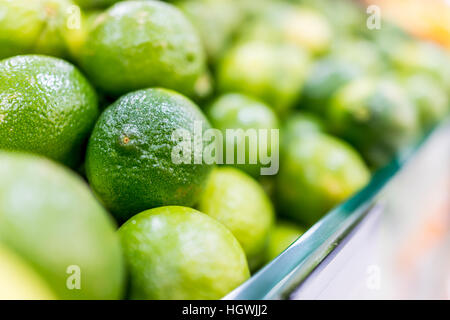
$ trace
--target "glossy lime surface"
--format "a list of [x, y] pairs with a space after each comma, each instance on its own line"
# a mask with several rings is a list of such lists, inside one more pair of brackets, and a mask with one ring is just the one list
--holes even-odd
[[203, 74], [205, 66], [205, 55], [199, 36], [192, 25], [179, 9], [170, 4], [158, 1], [124, 1], [116, 4], [104, 12], [96, 21], [93, 29], [89, 34], [84, 45], [80, 60], [84, 70], [94, 85], [110, 95], [118, 96], [134, 90], [157, 86], [176, 90], [188, 95], [194, 94], [197, 80]]
[[[200, 131], [205, 131], [210, 128], [210, 124], [198, 107], [187, 98], [173, 91], [162, 89], [147, 89], [130, 93], [122, 97], [104, 111], [99, 119], [89, 140], [86, 159], [86, 170], [88, 179], [93, 189], [106, 207], [121, 221], [125, 220], [137, 213], [150, 208], [167, 205], [178, 205], [193, 206], [198, 199], [213, 165], [205, 163], [202, 158], [196, 163], [197, 155], [202, 157], [204, 148], [208, 146], [207, 141], [204, 142]], [[199, 136], [193, 131], [197, 125]], [[188, 150], [184, 144], [189, 144]]]
[[82, 145], [89, 135], [99, 113], [95, 91], [82, 74], [74, 66], [67, 62], [57, 58], [35, 55], [27, 55], [23, 56], [17, 56], [0, 61], [0, 149], [26, 151], [43, 155], [71, 166], [77, 165], [80, 160]]

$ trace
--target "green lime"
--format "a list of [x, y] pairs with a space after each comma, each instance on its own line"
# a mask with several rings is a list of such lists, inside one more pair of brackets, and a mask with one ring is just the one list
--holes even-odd
[[[64, 35], [71, 59], [79, 63], [82, 53], [84, 45], [91, 31], [99, 20], [102, 19], [98, 17], [104, 12], [100, 10], [91, 10], [87, 11], [79, 12], [79, 16], [71, 22], [75, 25], [73, 27], [69, 28], [65, 31]], [[74, 13], [74, 17], [78, 14]]]
[[[359, 3], [352, 1], [340, 1], [318, 0], [302, 0], [301, 3], [306, 6], [311, 7], [323, 14], [326, 18], [335, 35], [333, 40], [335, 40], [337, 34], [355, 34], [360, 36], [362, 30], [366, 28], [367, 16], [364, 10], [361, 10], [361, 7]], [[383, 21], [383, 30], [385, 25], [385, 21]], [[381, 30], [376, 30], [377, 34]], [[367, 30], [373, 32], [373, 30]]]
[[[125, 220], [137, 213], [150, 208], [167, 205], [182, 205], [191, 206], [195, 204], [213, 166], [197, 159], [204, 150], [202, 136], [198, 136], [200, 130], [204, 131], [210, 128], [209, 123], [197, 106], [187, 98], [175, 92], [164, 89], [147, 89], [130, 93], [122, 97], [103, 112], [96, 125], [89, 141], [86, 159], [86, 172], [91, 186], [107, 208], [120, 220]], [[188, 149], [181, 147], [188, 143]], [[195, 126], [200, 127], [195, 132]], [[183, 134], [179, 138], [178, 133]]]
[[321, 54], [327, 51], [330, 45], [332, 37], [332, 32], [329, 23], [321, 13], [311, 8], [287, 3], [274, 2], [269, 5], [265, 6], [260, 14], [243, 29], [240, 41], [256, 40], [273, 42], [277, 43], [282, 42], [290, 43], [306, 50], [313, 55]]
[[254, 270], [259, 267], [263, 259], [264, 251], [268, 243], [268, 238], [274, 219], [274, 213], [271, 202], [262, 187], [253, 179], [242, 172], [236, 169], [228, 167], [222, 167], [214, 170], [203, 193], [198, 205], [199, 210], [207, 214], [220, 222], [230, 230], [242, 246], [249, 262], [250, 269]]
[[158, 1], [124, 1], [116, 4], [110, 8], [98, 18], [83, 47], [80, 63], [89, 77], [97, 87], [109, 94], [117, 96], [134, 90], [157, 86], [173, 89], [188, 95], [194, 94], [197, 80], [204, 73], [205, 65], [205, 56], [201, 42], [194, 28], [184, 15], [177, 8], [172, 5]]
[[390, 60], [396, 69], [407, 76], [416, 73], [427, 73], [433, 77], [445, 87], [448, 93], [450, 90], [450, 55], [441, 48], [434, 44], [430, 43], [409, 40], [398, 43], [388, 52]]
[[323, 115], [330, 100], [334, 93], [342, 86], [358, 76], [362, 75], [363, 71], [361, 68], [352, 63], [337, 59], [335, 58], [327, 57], [317, 61], [312, 68], [307, 77], [303, 91], [301, 102], [302, 107], [318, 114]]
[[190, 208], [172, 206], [152, 209], [141, 213], [128, 220], [119, 230], [130, 275], [130, 284], [129, 295], [130, 299], [180, 299], [220, 299], [243, 282], [250, 276], [245, 255], [241, 247], [230, 231], [221, 224], [204, 214]]
[[[234, 155], [232, 163], [237, 167], [256, 177], [261, 174], [261, 168], [271, 164], [262, 164], [261, 154], [269, 156], [278, 151], [278, 139], [272, 139], [271, 134], [271, 130], [278, 130], [278, 118], [274, 111], [267, 105], [257, 99], [236, 93], [229, 93], [221, 96], [216, 99], [208, 109], [207, 115], [210, 120], [213, 127], [221, 130], [223, 137], [224, 152], [223, 153], [223, 163], [227, 163], [227, 152], [233, 151]], [[238, 164], [239, 155], [245, 155], [244, 164]], [[230, 130], [242, 130], [242, 135], [237, 131]], [[231, 133], [236, 132], [236, 139]], [[263, 135], [259, 130], [265, 130]], [[227, 138], [227, 131], [229, 135]]]
[[309, 225], [314, 223], [328, 211], [364, 186], [370, 178], [370, 172], [359, 155], [351, 146], [337, 138], [325, 134], [305, 135], [291, 140], [282, 153], [280, 170], [277, 179], [277, 197], [279, 205], [284, 214]]
[[372, 42], [362, 39], [359, 37], [344, 36], [334, 43], [329, 56], [330, 60], [337, 60], [344, 64], [353, 66], [353, 68], [357, 68], [369, 75], [376, 75], [388, 71], [388, 67], [384, 58], [381, 53], [379, 48]]
[[44, 279], [59, 298], [66, 299], [114, 299], [121, 298], [124, 288], [124, 271], [120, 245], [112, 219], [96, 200], [85, 183], [71, 171], [46, 159], [31, 155], [1, 152], [0, 159], [0, 242], [15, 252], [28, 263]]
[[196, 28], [198, 32], [210, 61], [213, 65], [219, 58], [232, 41], [233, 36], [243, 17], [243, 13], [235, 1], [231, 0], [193, 0], [189, 1], [178, 1], [177, 5], [186, 15]]
[[388, 21], [384, 20], [382, 23], [382, 28], [377, 30], [377, 32], [367, 32], [368, 39], [383, 54], [384, 58], [388, 58], [388, 63], [390, 57], [392, 53], [400, 44], [410, 40], [411, 38], [410, 34], [406, 33], [405, 29], [403, 29], [398, 25], [393, 22]]
[[69, 57], [70, 55], [68, 40], [75, 37], [81, 17], [81, 10], [70, 0], [0, 0], [0, 59], [21, 54], [36, 53], [45, 54], [63, 57]]
[[0, 61], [0, 149], [26, 151], [41, 154], [71, 166], [76, 165], [80, 158], [82, 144], [90, 133], [98, 114], [97, 98], [94, 90], [81, 73], [72, 65], [60, 59], [43, 56], [30, 55], [26, 56], [17, 56]]
[[411, 76], [405, 77], [404, 81], [407, 92], [409, 96], [417, 107], [421, 125], [425, 130], [429, 129], [445, 117], [449, 111], [450, 101], [444, 87], [433, 77], [427, 74], [419, 73]]
[[42, 11], [41, 3], [37, 1], [16, 0], [12, 1], [8, 0], [0, 0], [0, 30], [0, 59], [32, 51], [35, 42], [38, 37], [45, 22], [41, 17]]
[[46, 300], [55, 299], [56, 297], [48, 287], [44, 280], [29, 266], [24, 261], [4, 247], [0, 247], [0, 300]]
[[304, 229], [293, 223], [285, 221], [277, 221], [271, 233], [268, 247], [266, 251], [266, 262], [268, 263], [274, 259], [286, 249], [304, 233]]
[[109, 6], [121, 0], [74, 0], [74, 2], [84, 9], [104, 8]]
[[299, 136], [303, 136], [309, 134], [324, 133], [326, 130], [326, 126], [323, 120], [314, 114], [307, 112], [301, 111], [297, 111], [289, 115], [291, 116], [284, 122], [283, 126], [282, 139], [288, 141]]
[[330, 126], [337, 134], [354, 144], [370, 164], [374, 167], [379, 167], [391, 160], [394, 154], [416, 138], [420, 131], [417, 110], [400, 83], [394, 79], [388, 77], [380, 79], [372, 78], [363, 78], [352, 81], [337, 91], [330, 104], [327, 113]]
[[260, 99], [266, 102], [280, 114], [284, 114], [288, 109], [292, 108], [299, 98], [301, 93], [309, 64], [309, 60], [306, 54], [298, 48], [292, 45], [284, 44], [274, 44], [262, 42], [252, 42], [240, 44], [230, 50], [224, 57], [219, 66], [218, 75], [218, 85], [221, 92], [240, 92]]
[[289, 116], [284, 122], [282, 128], [281, 134], [281, 138], [280, 142], [282, 151], [287, 150], [291, 141], [296, 139], [299, 137], [304, 137], [311, 134], [326, 133], [326, 126], [323, 120], [314, 114], [312, 113], [301, 111], [297, 111], [289, 115]]

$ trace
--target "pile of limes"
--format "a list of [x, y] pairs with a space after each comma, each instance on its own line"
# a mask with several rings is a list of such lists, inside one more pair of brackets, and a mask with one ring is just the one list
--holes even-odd
[[[366, 185], [373, 170], [385, 164], [449, 113], [450, 60], [447, 54], [435, 45], [414, 40], [386, 22], [381, 30], [368, 30], [364, 11], [348, 1], [206, 0], [163, 1], [71, 0], [0, 0], [0, 207], [0, 299], [219, 299], [243, 283], [250, 275], [279, 254], [328, 211]], [[229, 130], [242, 133], [229, 141]]]

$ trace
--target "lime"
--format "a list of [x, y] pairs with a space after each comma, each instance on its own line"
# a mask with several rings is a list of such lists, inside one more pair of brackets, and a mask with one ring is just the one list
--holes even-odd
[[398, 43], [388, 52], [390, 60], [398, 72], [405, 74], [407, 76], [412, 74], [410, 73], [427, 73], [433, 77], [445, 87], [448, 93], [450, 90], [450, 57], [448, 53], [434, 44], [424, 42], [408, 40]]
[[77, 31], [81, 17], [81, 10], [70, 0], [0, 0], [0, 59], [3, 58], [21, 54], [36, 53], [45, 54], [63, 57], [69, 57], [70, 53], [67, 33], [74, 37]]
[[5, 248], [0, 247], [0, 300], [47, 300], [56, 298], [47, 285], [33, 269], [17, 256]]
[[211, 175], [206, 188], [199, 202], [198, 209], [225, 225], [233, 234], [242, 246], [249, 262], [250, 269], [254, 270], [261, 264], [271, 228], [274, 220], [274, 213], [271, 202], [260, 185], [253, 179], [242, 172], [236, 169], [228, 167], [216, 168]]
[[204, 46], [207, 54], [211, 63], [215, 63], [220, 58], [222, 54], [229, 45], [237, 28], [238, 28], [243, 17], [243, 14], [236, 2], [232, 0], [193, 0], [189, 1], [178, 1], [177, 5], [193, 24], [197, 30]]
[[[164, 89], [148, 89], [130, 93], [122, 97], [104, 111], [97, 123], [89, 141], [86, 160], [86, 172], [91, 186], [107, 208], [120, 220], [124, 220], [141, 211], [154, 207], [166, 205], [182, 205], [191, 206], [195, 204], [213, 166], [202, 161], [196, 162], [197, 155], [203, 151], [201, 135], [197, 140], [197, 134], [194, 130], [196, 125], [203, 131], [211, 127], [200, 110], [193, 102], [178, 93]], [[176, 134], [178, 132], [189, 135], [184, 142], [190, 145], [186, 159], [180, 151], [180, 159], [174, 159], [178, 154], [177, 148], [183, 144]]]
[[14, 251], [30, 265], [47, 282], [59, 299], [116, 299], [122, 296], [124, 281], [124, 273], [120, 242], [115, 231], [115, 226], [107, 212], [101, 207], [83, 181], [69, 170], [43, 158], [31, 155], [0, 152], [0, 174], [2, 178], [0, 184], [0, 243]]
[[266, 251], [266, 262], [268, 263], [274, 259], [286, 249], [304, 233], [304, 229], [293, 223], [281, 220], [282, 221], [277, 221], [271, 233], [268, 247]]
[[194, 28], [184, 15], [173, 5], [157, 1], [126, 1], [115, 4], [99, 17], [85, 42], [82, 52], [80, 62], [89, 77], [97, 87], [111, 95], [120, 95], [134, 90], [157, 86], [173, 89], [189, 95], [194, 94], [197, 80], [203, 74], [205, 67], [205, 56], [201, 42]]
[[[330, 24], [334, 35], [345, 34], [352, 34], [361, 35], [362, 27], [366, 28], [367, 15], [364, 10], [361, 10], [361, 6], [357, 3], [352, 1], [340, 1], [318, 0], [302, 0], [301, 3], [306, 6], [311, 7], [323, 14], [326, 18], [328, 23]], [[377, 33], [382, 30], [376, 30], [377, 31], [371, 33]], [[383, 30], [385, 25], [385, 21], [383, 21]]]
[[330, 53], [329, 58], [333, 60], [337, 60], [347, 65], [353, 65], [354, 68], [358, 68], [369, 75], [376, 75], [389, 70], [385, 60], [380, 51], [380, 48], [376, 46], [373, 42], [356, 37], [345, 36], [334, 43]]
[[442, 119], [444, 118], [449, 111], [450, 101], [445, 89], [436, 79], [428, 74], [418, 73], [404, 78], [403, 80], [408, 94], [418, 109], [418, 114], [422, 128], [426, 130], [431, 128]]
[[42, 56], [30, 55], [26, 56], [17, 56], [0, 61], [0, 149], [15, 150], [21, 150], [41, 154], [71, 166], [76, 165], [79, 161], [82, 144], [89, 134], [94, 124], [98, 114], [97, 98], [94, 90], [80, 72], [72, 65], [60, 59]]
[[326, 126], [323, 120], [314, 114], [308, 112], [300, 111], [296, 111], [290, 115], [288, 119], [284, 122], [283, 129], [283, 135], [282, 139], [287, 140], [308, 134], [322, 133], [326, 131]]
[[104, 8], [109, 6], [121, 0], [74, 0], [78, 5], [84, 9]]
[[311, 134], [326, 133], [326, 126], [323, 120], [314, 114], [308, 112], [300, 111], [296, 111], [289, 116], [285, 121], [282, 128], [281, 135], [281, 147], [282, 151], [287, 150], [289, 147], [290, 141], [297, 139], [299, 137], [304, 137]]
[[141, 213], [133, 217], [122, 226], [119, 230], [130, 274], [130, 286], [129, 293], [131, 299], [219, 299], [246, 280], [250, 276], [244, 252], [236, 239], [224, 226], [208, 216], [193, 209], [184, 207], [171, 206], [152, 209]]
[[269, 5], [265, 6], [260, 14], [243, 29], [241, 36], [241, 41], [261, 40], [278, 43], [285, 42], [296, 45], [314, 55], [321, 54], [327, 51], [330, 45], [332, 37], [332, 32], [329, 23], [321, 13], [311, 8], [292, 4], [284, 3], [274, 2]]
[[[383, 54], [384, 58], [388, 58], [391, 56], [392, 52], [396, 50], [395, 48], [398, 48], [399, 44], [405, 43], [405, 41], [409, 41], [411, 38], [410, 34], [406, 33], [407, 32], [394, 22], [384, 20], [382, 23], [383, 25], [381, 29], [377, 30], [377, 32], [368, 32], [367, 34], [368, 38], [377, 49]], [[387, 59], [389, 63], [390, 59]]]
[[416, 138], [420, 131], [417, 110], [400, 83], [391, 77], [379, 78], [363, 78], [354, 80], [337, 91], [331, 101], [327, 114], [330, 126], [334, 132], [354, 144], [370, 164], [375, 168], [384, 165], [391, 160], [394, 154]]
[[325, 112], [330, 100], [333, 95], [339, 88], [353, 79], [363, 74], [363, 70], [359, 67], [352, 63], [335, 58], [327, 57], [317, 61], [308, 74], [304, 87], [301, 102], [303, 108], [311, 111], [323, 116]]
[[337, 138], [325, 134], [305, 135], [291, 140], [282, 153], [280, 170], [277, 180], [277, 197], [279, 205], [284, 214], [307, 224], [313, 224], [330, 209], [347, 198], [366, 184], [370, 177], [370, 172], [359, 155], [351, 146]]
[[[100, 20], [102, 19], [98, 17], [104, 12], [100, 10], [91, 10], [84, 12], [79, 12], [78, 20], [75, 20], [71, 23], [77, 24], [77, 25], [67, 29], [64, 33], [64, 35], [68, 49], [70, 53], [70, 58], [78, 63], [81, 58], [83, 48], [89, 34], [96, 24], [98, 18]], [[73, 14], [76, 16], [77, 12]]]
[[[229, 93], [219, 97], [212, 103], [207, 112], [207, 115], [210, 120], [213, 127], [222, 131], [224, 143], [223, 163], [226, 163], [227, 155], [230, 151], [234, 151], [233, 163], [237, 167], [256, 177], [261, 174], [260, 169], [263, 166], [260, 155], [263, 154], [269, 156], [278, 149], [278, 139], [271, 139], [271, 130], [278, 130], [278, 118], [274, 111], [267, 105], [257, 99], [236, 93]], [[242, 134], [237, 135], [236, 138], [229, 134], [230, 140], [226, 135], [232, 130], [242, 130]], [[239, 155], [245, 155], [245, 164], [238, 164], [238, 159]], [[259, 130], [264, 130], [265, 134], [261, 134]], [[231, 146], [229, 149], [227, 145]]]
[[282, 44], [272, 44], [261, 42], [251, 42], [238, 45], [225, 54], [225, 55], [219, 66], [218, 75], [218, 85], [221, 92], [240, 92], [260, 99], [264, 101], [274, 108], [278, 113], [283, 114], [290, 108], [292, 108], [300, 96], [306, 75], [309, 62], [306, 54], [298, 48], [292, 45]]

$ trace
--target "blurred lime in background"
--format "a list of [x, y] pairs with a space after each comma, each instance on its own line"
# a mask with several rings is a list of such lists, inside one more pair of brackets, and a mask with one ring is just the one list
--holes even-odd
[[224, 92], [239, 92], [253, 96], [262, 100], [274, 108], [275, 111], [281, 115], [285, 115], [294, 105], [300, 97], [309, 65], [309, 59], [307, 54], [303, 51], [295, 46], [287, 44], [274, 44], [259, 41], [240, 44], [229, 50], [225, 55], [218, 68], [218, 83], [219, 91]]
[[278, 220], [271, 233], [268, 247], [266, 251], [266, 262], [268, 263], [274, 259], [286, 249], [296, 240], [304, 233], [304, 229], [294, 223], [282, 220]]
[[274, 221], [274, 211], [271, 202], [260, 185], [253, 179], [242, 172], [236, 169], [228, 167], [222, 167], [214, 170], [210, 178], [198, 205], [199, 210], [207, 214], [220, 222], [230, 230], [242, 246], [247, 257], [251, 271], [254, 270], [263, 262], [264, 256], [264, 251], [268, 243], [269, 235], [271, 229]]
[[284, 214], [300, 222], [310, 225], [314, 223], [328, 211], [364, 186], [369, 181], [370, 172], [357, 152], [351, 146], [335, 137], [324, 134], [309, 134], [291, 140], [282, 151], [280, 170], [277, 180], [277, 194], [278, 206]]
[[67, 58], [71, 58], [72, 50], [77, 44], [82, 36], [82, 14], [80, 8], [75, 3], [70, 0], [0, 0], [0, 26], [0, 59], [20, 54], [37, 53], [50, 55]]
[[311, 8], [294, 5], [279, 1], [272, 1], [270, 5], [262, 6], [261, 12], [243, 28], [240, 34], [239, 41], [254, 41], [256, 40], [277, 43], [289, 43], [297, 46], [313, 55], [319, 55], [325, 53], [328, 49], [331, 43], [332, 35], [331, 27], [325, 17], [319, 12]]
[[337, 134], [352, 142], [363, 155], [370, 165], [376, 168], [386, 164], [396, 152], [413, 141], [421, 134], [417, 109], [408, 95], [406, 91], [395, 77], [387, 76], [382, 78], [367, 77], [354, 80], [338, 90], [332, 99], [327, 112], [327, 117], [332, 130]]
[[[279, 139], [272, 139], [272, 134], [271, 130], [278, 130], [279, 126], [278, 118], [275, 112], [270, 107], [260, 100], [244, 95], [236, 93], [228, 93], [220, 96], [211, 104], [206, 113], [214, 128], [221, 130], [223, 137], [224, 152], [223, 153], [223, 163], [227, 163], [227, 153], [234, 150], [233, 165], [255, 177], [261, 175], [261, 167], [269, 165], [261, 163], [262, 159], [260, 155], [262, 154], [268, 157], [276, 153], [278, 154], [279, 143]], [[227, 133], [231, 130], [241, 130], [243, 134], [239, 134], [235, 139], [233, 136], [227, 137]], [[245, 155], [245, 164], [238, 164], [238, 155]], [[263, 129], [265, 134], [260, 133]]]
[[220, 59], [223, 53], [232, 42], [233, 38], [245, 15], [238, 4], [239, 0], [195, 0], [191, 1], [178, 1], [174, 3], [185, 13], [197, 30], [201, 39], [211, 64], [214, 68], [215, 63]]

